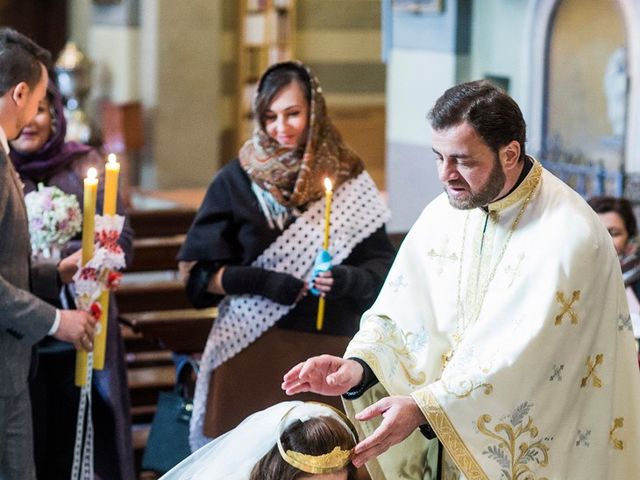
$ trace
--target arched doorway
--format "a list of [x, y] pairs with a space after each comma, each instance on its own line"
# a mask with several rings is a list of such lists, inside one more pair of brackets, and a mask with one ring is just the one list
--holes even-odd
[[[553, 126], [563, 121], [562, 114], [568, 111], [565, 97], [555, 95], [547, 89], [550, 63], [553, 59], [552, 44], [556, 19], [568, 23], [577, 21], [572, 16], [583, 14], [586, 6], [593, 3], [596, 8], [602, 8], [602, 2], [595, 0], [585, 2], [581, 0], [535, 0], [529, 5], [527, 24], [526, 65], [528, 69], [525, 76], [528, 85], [525, 111], [529, 128], [529, 150], [538, 155], [544, 154], [548, 139], [553, 136]], [[633, 80], [628, 85], [625, 117], [626, 121], [620, 148], [624, 153], [624, 164], [626, 171], [640, 172], [640, 91]], [[631, 80], [640, 78], [640, 0], [610, 0], [619, 8], [620, 24], [624, 27], [627, 65], [627, 74]], [[600, 108], [603, 113], [599, 129], [603, 136], [611, 136], [613, 129], [607, 135], [607, 127], [606, 96], [602, 87], [598, 87], [598, 93], [602, 100]], [[575, 44], [570, 49], [564, 41], [565, 51], [555, 52], [559, 55], [555, 62], [562, 61], [562, 55], [571, 55], [570, 60], [577, 54]], [[610, 51], [604, 50], [600, 57], [609, 59], [618, 47], [613, 47], [615, 38], [611, 37], [609, 42], [605, 42]], [[546, 108], [548, 101], [553, 101], [555, 105], [559, 104], [560, 113]], [[601, 31], [591, 29], [584, 32], [594, 38], [599, 38]], [[575, 122], [576, 113], [572, 112], [565, 120]], [[590, 55], [589, 46], [580, 46], [586, 55]], [[603, 86], [606, 62], [599, 80]], [[581, 142], [579, 137], [572, 137], [573, 144]], [[584, 102], [591, 101], [583, 96], [578, 95]], [[573, 134], [569, 131], [568, 138]], [[557, 13], [563, 17], [556, 17]]]

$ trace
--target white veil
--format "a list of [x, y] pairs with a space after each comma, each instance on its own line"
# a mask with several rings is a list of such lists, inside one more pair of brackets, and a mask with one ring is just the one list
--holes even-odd
[[273, 447], [277, 444], [279, 434], [295, 421], [318, 416], [332, 416], [340, 421], [346, 429], [354, 431], [330, 406], [312, 402], [290, 401], [280, 403], [252, 415], [247, 418], [234, 429], [216, 438], [192, 454], [164, 475], [159, 480], [247, 480], [255, 464]]
[[234, 429], [216, 438], [192, 454], [159, 479], [162, 480], [207, 480], [211, 479], [230, 480], [247, 480], [254, 465], [275, 445], [278, 426], [286, 412], [295, 406], [303, 403], [298, 401], [280, 403], [252, 415], [247, 418]]

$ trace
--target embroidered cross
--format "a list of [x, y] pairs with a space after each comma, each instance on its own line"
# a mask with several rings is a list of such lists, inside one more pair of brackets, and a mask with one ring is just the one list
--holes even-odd
[[555, 317], [555, 325], [560, 325], [565, 314], [568, 314], [570, 318], [572, 324], [577, 324], [578, 317], [573, 307], [574, 303], [580, 299], [580, 290], [573, 291], [573, 292], [570, 300], [566, 300], [563, 292], [559, 291], [556, 292], [556, 301], [561, 304], [562, 308], [561, 312]]
[[589, 437], [591, 434], [591, 430], [585, 430], [587, 431], [583, 432], [580, 430], [578, 430], [577, 438], [576, 442], [576, 446], [583, 446], [588, 447], [590, 446], [589, 441]]
[[549, 379], [549, 381], [557, 380], [558, 381], [562, 381], [562, 376], [561, 374], [564, 367], [564, 365], [560, 365], [558, 366], [554, 364], [553, 368], [553, 372]]
[[593, 386], [597, 388], [602, 388], [602, 381], [597, 375], [595, 371], [596, 368], [603, 363], [603, 354], [597, 354], [592, 362], [591, 356], [588, 357], [587, 362], [587, 367], [588, 369], [586, 377], [582, 378], [581, 383], [581, 387], [585, 387], [589, 382], [590, 378]]
[[618, 319], [618, 329], [619, 331], [626, 330], [631, 331], [632, 329], [631, 317], [628, 315], [625, 316], [621, 314], [619, 314]]
[[391, 280], [390, 279], [389, 284], [393, 289], [394, 293], [396, 293], [402, 288], [406, 288], [409, 284], [405, 282], [404, 277], [401, 273], [396, 279], [397, 280]]
[[624, 417], [619, 417], [614, 419], [612, 427], [609, 432], [609, 438], [613, 445], [615, 449], [622, 450], [624, 449], [624, 442], [613, 435], [619, 429], [623, 427], [624, 423]]
[[[441, 274], [444, 268], [444, 261], [454, 262], [458, 261], [458, 256], [455, 252], [442, 254], [438, 253], [432, 248], [427, 254], [428, 256], [433, 258], [437, 263], [437, 273]], [[448, 238], [444, 237], [443, 242], [442, 249], [444, 250], [449, 243]]]
[[520, 267], [524, 258], [524, 254], [521, 252], [514, 264], [510, 264], [505, 267], [505, 272], [510, 278], [508, 283], [508, 287], [512, 287], [511, 286], [518, 275], [520, 271]]

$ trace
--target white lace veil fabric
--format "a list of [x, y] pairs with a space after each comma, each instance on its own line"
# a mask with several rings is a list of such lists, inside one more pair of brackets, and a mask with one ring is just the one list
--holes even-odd
[[247, 418], [234, 429], [208, 443], [188, 457], [159, 479], [162, 480], [248, 480], [253, 466], [277, 443], [279, 433], [296, 421], [321, 416], [331, 416], [339, 420], [349, 432], [351, 428], [333, 408], [319, 403], [292, 401], [279, 403], [252, 415]]

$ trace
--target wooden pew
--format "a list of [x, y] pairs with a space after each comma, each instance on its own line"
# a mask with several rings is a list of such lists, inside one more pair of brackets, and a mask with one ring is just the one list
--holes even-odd
[[160, 348], [166, 349], [176, 353], [191, 354], [197, 354], [203, 352], [207, 337], [217, 313], [217, 308], [199, 309], [180, 309], [142, 312], [125, 314], [121, 316], [122, 320], [132, 327], [133, 331], [140, 334], [145, 338], [154, 340]]
[[141, 210], [130, 212], [130, 220], [136, 235], [133, 261], [124, 274], [122, 283], [116, 294], [120, 314], [121, 330], [124, 337], [128, 371], [128, 378], [133, 420], [132, 435], [139, 478], [155, 478], [151, 472], [140, 471], [140, 460], [145, 447], [159, 392], [173, 390], [175, 382], [174, 352], [199, 355], [202, 351], [216, 313], [216, 309], [196, 310], [191, 307], [182, 284], [177, 278], [177, 265], [176, 256], [195, 214], [195, 208], [178, 207], [169, 209]]

